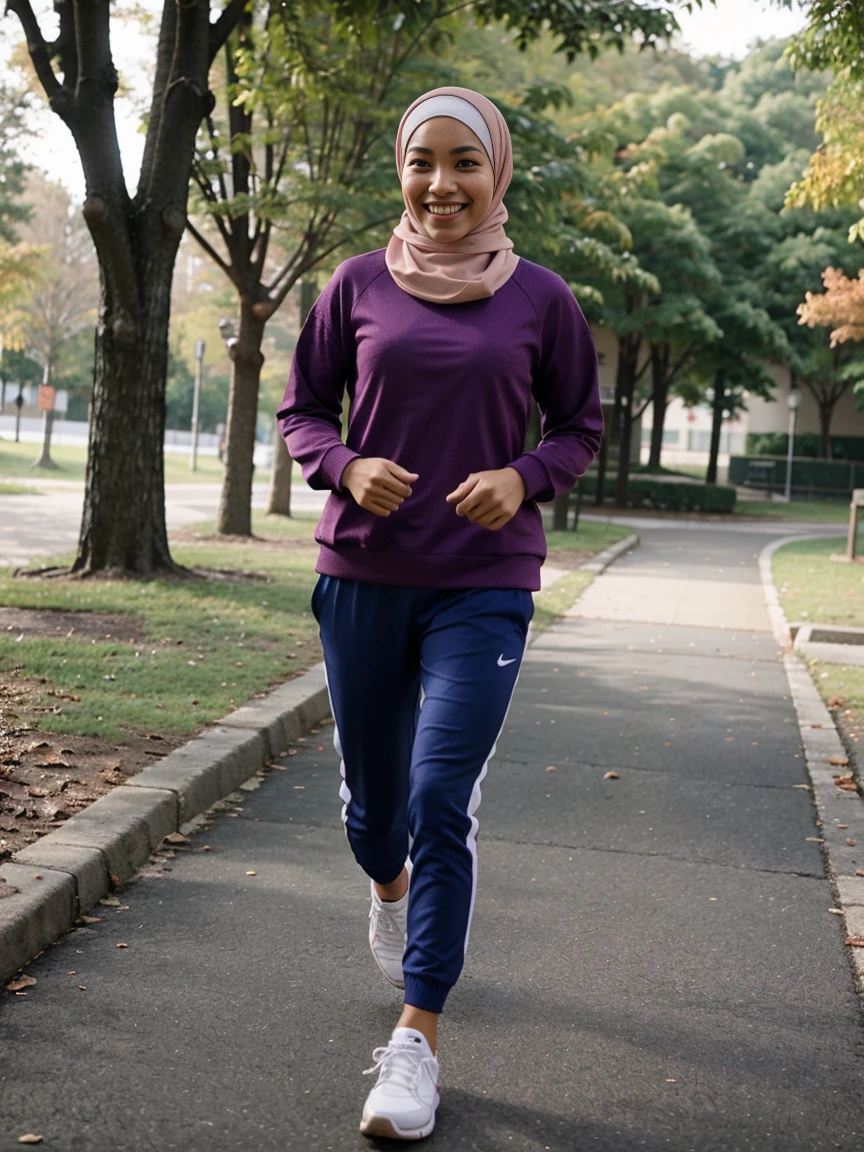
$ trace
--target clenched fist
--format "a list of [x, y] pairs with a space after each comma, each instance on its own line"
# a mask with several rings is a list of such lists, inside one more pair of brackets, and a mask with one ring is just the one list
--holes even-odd
[[467, 517], [470, 521], [490, 530], [497, 531], [510, 521], [526, 498], [525, 484], [519, 472], [509, 466], [503, 469], [471, 473], [446, 499], [448, 503], [455, 504], [457, 515]]
[[418, 475], [407, 471], [392, 461], [382, 458], [368, 458], [358, 457], [349, 462], [341, 474], [340, 487], [349, 491], [358, 505], [378, 516], [386, 517], [398, 509], [404, 500], [412, 494], [411, 484], [417, 481]]

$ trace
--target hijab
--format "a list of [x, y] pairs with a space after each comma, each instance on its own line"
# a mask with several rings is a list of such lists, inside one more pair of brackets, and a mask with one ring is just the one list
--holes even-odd
[[490, 208], [483, 220], [465, 236], [452, 242], [437, 241], [429, 237], [406, 198], [406, 209], [386, 248], [386, 264], [396, 284], [411, 295], [434, 303], [451, 304], [491, 297], [512, 275], [518, 263], [511, 241], [503, 230], [508, 217], [503, 198], [512, 177], [512, 148], [509, 131], [503, 116], [493, 103], [477, 92], [460, 87], [442, 87], [426, 93], [413, 102], [402, 117], [396, 137], [396, 166], [401, 179], [405, 155], [411, 136], [422, 123], [435, 117], [446, 116], [460, 121], [473, 131], [483, 145], [493, 166], [494, 186]]

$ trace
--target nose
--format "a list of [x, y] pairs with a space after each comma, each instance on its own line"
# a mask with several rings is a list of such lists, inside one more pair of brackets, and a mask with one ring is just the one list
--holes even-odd
[[451, 171], [445, 166], [436, 166], [433, 170], [430, 181], [429, 190], [433, 195], [443, 196], [452, 193], [456, 187], [456, 182]]

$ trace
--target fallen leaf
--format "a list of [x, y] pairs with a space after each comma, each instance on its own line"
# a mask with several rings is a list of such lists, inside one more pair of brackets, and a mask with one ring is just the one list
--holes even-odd
[[100, 922], [101, 918], [99, 917], [87, 915], [83, 915], [79, 918], [79, 922], [85, 924], [91, 924]]
[[828, 756], [828, 763], [833, 766], [842, 766], [844, 767], [849, 765], [849, 757], [844, 755], [834, 754]]
[[109, 895], [99, 900], [100, 904], [108, 906], [119, 906], [120, 902], [119, 898], [113, 895]]
[[824, 843], [824, 839], [819, 837], [808, 837], [804, 839], [808, 842]]
[[618, 773], [614, 771], [609, 771], [604, 774], [604, 779], [618, 779], [620, 778]]
[[254, 871], [246, 871], [246, 875], [249, 876], [254, 876], [258, 874]]
[[80, 985], [79, 984], [78, 989], [82, 991], [86, 991], [88, 987]]
[[855, 936], [851, 937], [848, 937], [845, 942], [847, 946], [864, 948], [864, 936]]
[[547, 766], [545, 770], [547, 771], [545, 772], [557, 772], [558, 770], [557, 766]]
[[128, 944], [124, 943], [118, 943], [114, 946], [118, 949], [124, 949], [128, 948]]
[[849, 846], [856, 846], [856, 842], [855, 838], [847, 837], [845, 842]]
[[818, 722], [814, 722], [816, 723], [811, 723], [811, 728], [816, 729], [822, 729], [823, 725]]
[[173, 845], [185, 845], [190, 843], [189, 838], [181, 833], [177, 832], [166, 835], [163, 839], [163, 843], [167, 843]]
[[18, 1143], [22, 1144], [33, 1145], [43, 1143], [43, 1135], [28, 1133], [18, 1137]]
[[830, 914], [843, 915], [842, 909], [836, 908], [831, 908], [828, 910]]
[[793, 786], [796, 789], [806, 790], [811, 791], [811, 786], [807, 784], [797, 784]]
[[864, 870], [860, 869], [858, 869], [854, 874], [858, 877], [864, 877]]
[[34, 986], [37, 982], [36, 978], [29, 975], [22, 975], [6, 985], [7, 991], [13, 992], [17, 992], [29, 987]]

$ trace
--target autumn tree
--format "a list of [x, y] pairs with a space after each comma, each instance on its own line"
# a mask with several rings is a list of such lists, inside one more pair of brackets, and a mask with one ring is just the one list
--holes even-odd
[[840, 269], [829, 267], [822, 274], [825, 291], [821, 293], [806, 292], [805, 300], [797, 309], [800, 323], [812, 327], [817, 325], [831, 328], [830, 341], [832, 347], [851, 341], [864, 341], [864, 269], [859, 270], [858, 278], [847, 277]]
[[[22, 336], [29, 355], [42, 366], [42, 383], [56, 387], [59, 362], [64, 348], [82, 331], [92, 328], [99, 295], [98, 272], [91, 238], [80, 214], [73, 210], [69, 195], [62, 186], [52, 183], [39, 173], [30, 173], [26, 192], [31, 211], [30, 220], [20, 229], [24, 238], [45, 252], [42, 273], [32, 286], [22, 317]], [[43, 438], [41, 451], [33, 466], [48, 469], [56, 467], [50, 457], [54, 410], [43, 412]]]

